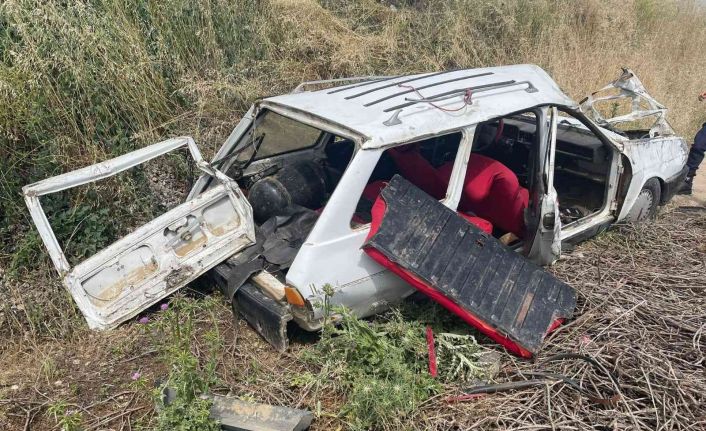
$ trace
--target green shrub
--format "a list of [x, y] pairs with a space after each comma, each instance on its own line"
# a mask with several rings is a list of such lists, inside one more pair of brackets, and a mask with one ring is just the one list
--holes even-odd
[[82, 418], [82, 413], [75, 409], [71, 409], [69, 405], [63, 400], [59, 400], [50, 404], [47, 409], [47, 414], [52, 417], [61, 431], [80, 431], [84, 428], [81, 426]]
[[[179, 430], [183, 431], [220, 430], [220, 425], [209, 417], [212, 401], [202, 398], [217, 381], [216, 373], [217, 355], [223, 344], [212, 308], [216, 300], [209, 298], [197, 301], [177, 296], [153, 323], [149, 324], [148, 329], [152, 333], [154, 342], [158, 346], [162, 361], [168, 366], [169, 372], [168, 376], [154, 391], [154, 399], [159, 407], [155, 429], [164, 431]], [[204, 336], [206, 347], [204, 363], [191, 349], [196, 335], [195, 318], [197, 313], [203, 310], [210, 312], [210, 323], [212, 327]], [[166, 390], [173, 390], [174, 398], [166, 403], [165, 396]]]
[[427, 349], [424, 337], [424, 326], [414, 321], [404, 321], [400, 312], [391, 312], [389, 319], [371, 322], [355, 318], [346, 308], [334, 307], [328, 311], [340, 317], [340, 327], [335, 326], [328, 318], [322, 333], [321, 339], [311, 351], [305, 352], [304, 359], [320, 366], [322, 371], [318, 378], [322, 382], [335, 382], [345, 394], [346, 400], [340, 413], [356, 430], [396, 423], [400, 418], [416, 409], [421, 403], [440, 390], [441, 386], [428, 373]]

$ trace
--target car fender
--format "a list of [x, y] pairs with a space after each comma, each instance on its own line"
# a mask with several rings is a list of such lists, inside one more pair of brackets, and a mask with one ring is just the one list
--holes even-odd
[[632, 177], [616, 221], [624, 220], [635, 202], [639, 193], [650, 178], [658, 178], [663, 186], [666, 181], [679, 175], [686, 161], [688, 150], [686, 143], [683, 138], [672, 136], [626, 141], [623, 144], [622, 154], [626, 156], [632, 167]]

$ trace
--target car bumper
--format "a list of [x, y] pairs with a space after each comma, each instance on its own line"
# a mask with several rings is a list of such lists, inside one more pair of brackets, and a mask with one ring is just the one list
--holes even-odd
[[663, 205], [673, 198], [673, 197], [679, 190], [684, 182], [688, 172], [688, 169], [685, 165], [680, 172], [672, 178], [665, 180], [660, 201], [660, 205]]

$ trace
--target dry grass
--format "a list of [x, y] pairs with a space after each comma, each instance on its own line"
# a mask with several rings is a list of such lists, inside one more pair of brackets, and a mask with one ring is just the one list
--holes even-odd
[[[561, 384], [499, 396], [490, 396], [473, 404], [489, 408], [493, 415], [469, 419], [465, 424], [515, 429], [530, 429], [535, 426], [557, 429], [584, 429], [594, 426], [604, 429], [656, 429], [665, 430], [688, 429], [698, 430], [706, 428], [706, 381], [704, 377], [706, 350], [702, 337], [706, 328], [706, 250], [702, 244], [706, 229], [706, 212], [688, 214], [672, 209], [657, 221], [640, 226], [627, 226], [608, 233], [580, 247], [554, 268], [554, 273], [578, 290], [580, 301], [576, 319], [550, 337], [539, 361], [555, 353], [580, 352], [596, 358], [617, 376], [622, 387], [621, 400], [615, 408], [607, 408], [593, 403]], [[553, 370], [577, 379], [590, 388], [597, 386], [606, 394], [606, 376], [594, 376], [586, 364], [568, 361], [561, 366], [551, 366]], [[513, 363], [507, 370], [521, 373], [546, 368], [540, 364]]]
[[[560, 384], [491, 395], [460, 403], [450, 403], [446, 398], [463, 392], [464, 385], [447, 384], [442, 394], [427, 401], [423, 406], [388, 429], [553, 429], [698, 430], [706, 428], [706, 381], [703, 374], [706, 352], [702, 339], [706, 326], [706, 249], [702, 243], [706, 233], [706, 212], [686, 213], [670, 207], [654, 223], [619, 228], [579, 247], [554, 267], [554, 273], [577, 289], [580, 300], [575, 319], [551, 336], [537, 361], [518, 361], [505, 353], [499, 382], [538, 370], [557, 372], [581, 381], [583, 386], [607, 395], [612, 389], [604, 376], [595, 373], [582, 362], [570, 361], [547, 365], [541, 360], [556, 353], [575, 352], [591, 355], [617, 376], [622, 395], [616, 407], [601, 406]], [[14, 336], [2, 354], [0, 402], [5, 429], [20, 429], [30, 417], [33, 429], [51, 429], [54, 423], [46, 413], [47, 406], [61, 399], [83, 413], [85, 429], [129, 429], [139, 421], [149, 424], [153, 414], [150, 398], [132, 386], [129, 375], [138, 370], [150, 382], [166, 373], [140, 324], [127, 324], [110, 333], [96, 333], [78, 328], [72, 337], [38, 342]], [[219, 326], [224, 345], [218, 356], [219, 392], [231, 391], [242, 398], [282, 405], [308, 408], [319, 413], [314, 429], [334, 429], [347, 426], [336, 414], [344, 400], [333, 384], [317, 394], [312, 384], [302, 384], [302, 374], [317, 371], [300, 360], [300, 353], [311, 348], [310, 341], [297, 341], [287, 354], [277, 354], [242, 321], [233, 322], [229, 307], [225, 303], [200, 313], [198, 330], [191, 348], [205, 360], [204, 335], [214, 323]], [[498, 350], [498, 346], [481, 337], [487, 347]]]

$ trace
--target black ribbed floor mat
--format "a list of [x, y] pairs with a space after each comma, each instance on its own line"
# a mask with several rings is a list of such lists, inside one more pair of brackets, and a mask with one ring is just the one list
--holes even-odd
[[538, 351], [548, 330], [559, 319], [570, 318], [577, 302], [572, 288], [502, 244], [399, 176], [395, 176], [381, 194], [387, 208], [378, 230], [364, 246], [376, 249], [394, 263], [423, 281], [427, 285], [491, 327], [499, 334], [533, 354]]

